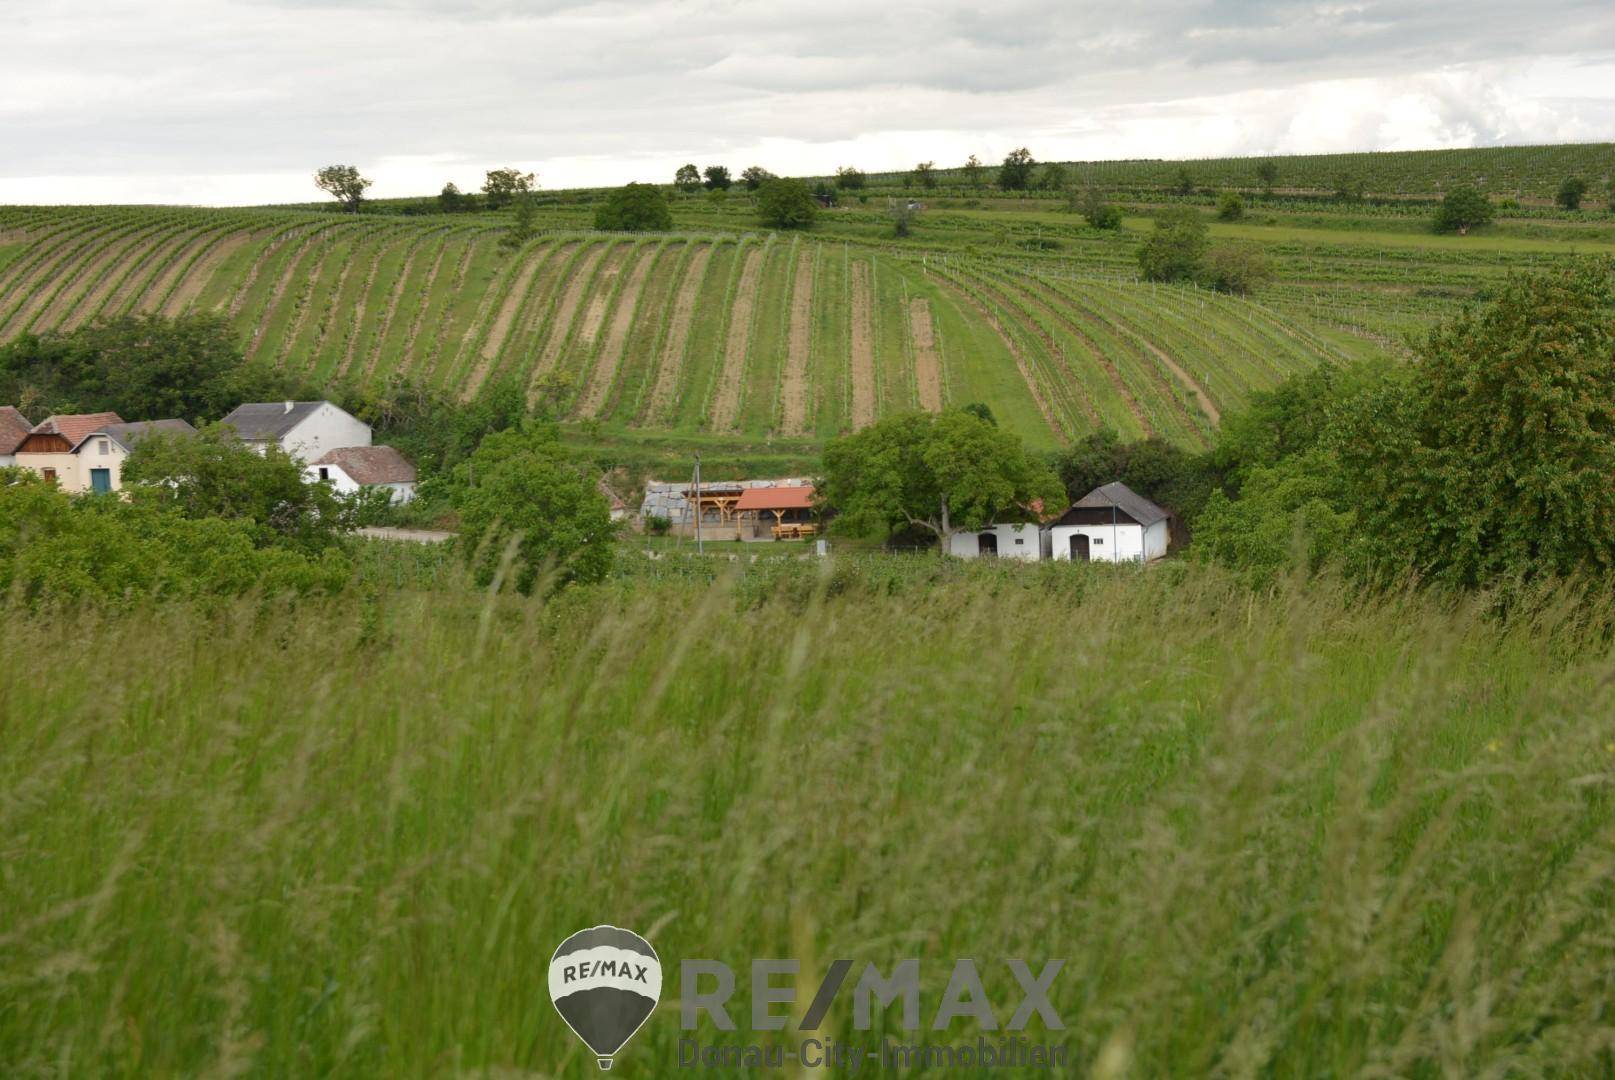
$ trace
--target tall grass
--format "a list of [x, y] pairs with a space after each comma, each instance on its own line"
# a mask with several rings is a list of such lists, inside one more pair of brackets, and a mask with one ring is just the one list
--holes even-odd
[[[365, 599], [226, 609], [10, 614], [0, 681], [0, 1059], [7, 1075], [433, 1075], [513, 1071], [585, 1077], [597, 1068], [548, 1004], [544, 971], [554, 947], [573, 930], [607, 920], [648, 934], [669, 972], [662, 1007], [623, 1053], [617, 1070], [644, 1077], [675, 1071], [679, 959], [717, 957], [738, 969], [741, 1025], [751, 957], [801, 957], [803, 1008], [828, 960], [922, 958], [928, 1020], [954, 957], [978, 957], [993, 1000], [1019, 1000], [999, 958], [1066, 959], [1053, 993], [1074, 1062], [1118, 1075], [1495, 1075], [1608, 1072], [1612, 1064], [1610, 876], [1615, 872], [1615, 652], [1597, 631], [1611, 614], [1563, 603], [1505, 627], [1473, 608], [1408, 597], [1355, 607], [1327, 584], [1254, 594], [1208, 570], [953, 573], [895, 558], [881, 574], [779, 562], [705, 581], [674, 566], [547, 601], [377, 589]], [[845, 991], [830, 1016], [832, 1035], [853, 1034]]]

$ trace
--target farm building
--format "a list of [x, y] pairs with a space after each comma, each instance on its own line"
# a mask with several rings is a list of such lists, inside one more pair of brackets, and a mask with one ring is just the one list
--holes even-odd
[[34, 470], [67, 492], [108, 492], [121, 489], [121, 467], [137, 442], [153, 433], [195, 434], [195, 429], [188, 423], [179, 419], [125, 423], [114, 413], [53, 416], [34, 428], [15, 449], [15, 464]]
[[744, 490], [734, 505], [733, 509], [741, 539], [802, 539], [814, 536], [818, 530], [813, 507], [814, 488], [810, 485], [782, 485], [770, 487], [754, 487]]
[[14, 455], [16, 448], [32, 432], [32, 426], [15, 406], [0, 406], [0, 467], [15, 465]]
[[609, 514], [612, 521], [622, 521], [632, 516], [628, 505], [602, 477], [597, 482], [597, 490], [607, 501], [610, 507]]
[[417, 476], [415, 468], [398, 450], [389, 446], [354, 446], [330, 450], [311, 465], [305, 467], [305, 476], [312, 481], [327, 481], [339, 494], [350, 494], [363, 489], [387, 489], [390, 493], [390, 501], [395, 504], [407, 503], [414, 498]]
[[1037, 523], [993, 525], [978, 532], [956, 532], [949, 540], [949, 554], [963, 558], [994, 557], [1036, 561], [1048, 557], [1046, 534]]
[[243, 403], [221, 421], [233, 428], [239, 438], [261, 452], [267, 446], [276, 445], [301, 462], [310, 463], [318, 460], [331, 450], [372, 445], [371, 427], [329, 401], [298, 402]]
[[1170, 514], [1118, 481], [1095, 489], [1079, 500], [1049, 528], [1048, 533], [1053, 559], [1074, 561], [1147, 562], [1163, 557], [1169, 546]]
[[[809, 481], [802, 478], [784, 478], [779, 479], [703, 482], [700, 493], [701, 518], [703, 534], [709, 539], [736, 538], [739, 533], [739, 524], [735, 516], [735, 506], [745, 491], [753, 488], [810, 487]], [[690, 482], [668, 482], [651, 480], [647, 482], [639, 513], [643, 519], [660, 517], [668, 520], [677, 535], [692, 535], [696, 516], [694, 510], [695, 490]]]

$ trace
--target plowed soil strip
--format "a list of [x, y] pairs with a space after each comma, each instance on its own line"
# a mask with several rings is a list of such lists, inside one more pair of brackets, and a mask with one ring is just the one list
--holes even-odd
[[572, 343], [572, 347], [587, 351], [598, 339], [623, 262], [631, 249], [625, 246], [613, 248], [595, 276], [589, 301], [578, 329]]
[[239, 314], [248, 297], [250, 291], [256, 283], [266, 264], [282, 246], [294, 240], [305, 239], [313, 233], [309, 230], [293, 229], [282, 233], [272, 240], [256, 257], [245, 279], [237, 289], [229, 307], [229, 315], [233, 318]]
[[605, 403], [612, 387], [634, 319], [640, 294], [653, 264], [657, 261], [657, 252], [647, 249], [639, 260], [621, 291], [601, 352], [591, 373], [579, 411], [582, 416], [591, 417], [598, 415]]
[[789, 435], [804, 435], [810, 410], [810, 387], [808, 381], [808, 367], [810, 359], [812, 310], [816, 261], [815, 251], [802, 251], [798, 256], [790, 305], [790, 320], [788, 332], [786, 365], [782, 382], [782, 430]]
[[77, 275], [55, 296], [29, 329], [40, 331], [52, 329], [63, 322], [64, 317], [81, 298], [96, 287], [109, 272], [109, 268], [148, 237], [149, 231], [130, 235], [106, 246], [102, 252], [87, 263]]
[[160, 310], [162, 302], [183, 271], [200, 251], [215, 240], [218, 234], [216, 230], [209, 229], [194, 236], [192, 240], [170, 260], [169, 264], [143, 293], [137, 303], [137, 310], [155, 312]]
[[551, 322], [549, 335], [534, 371], [535, 377], [553, 370], [559, 361], [568, 340], [570, 328], [597, 266], [607, 250], [604, 246], [597, 246], [584, 255], [576, 265], [572, 278], [567, 284]]
[[[435, 230], [418, 238], [411, 247], [396, 276], [388, 297], [387, 307], [371, 335], [371, 344], [366, 350], [368, 354], [362, 373], [366, 379], [373, 373], [387, 337], [397, 316], [400, 301], [409, 281], [422, 247], [437, 241], [439, 258], [443, 247], [442, 230]], [[434, 261], [433, 270], [438, 264]]]
[[519, 271], [506, 294], [488, 334], [483, 342], [478, 359], [465, 387], [465, 396], [474, 395], [486, 379], [498, 358], [518, 312], [527, 294], [527, 290], [533, 276], [553, 252], [553, 248], [545, 248], [532, 253]]
[[714, 248], [707, 245], [692, 253], [676, 298], [667, 333], [659, 357], [649, 416], [653, 421], [666, 416], [671, 409], [693, 320], [694, 307]]
[[761, 269], [765, 250], [757, 246], [748, 253], [735, 291], [723, 362], [711, 412], [712, 425], [715, 430], [725, 431], [733, 428], [738, 415], [742, 384]]
[[243, 231], [231, 234], [196, 261], [164, 307], [163, 314], [170, 316], [182, 314], [194, 303], [222, 263], [243, 246], [256, 237], [255, 232]]
[[917, 392], [921, 407], [929, 411], [942, 411], [943, 398], [940, 358], [936, 349], [934, 330], [928, 302], [924, 297], [915, 297], [910, 300], [909, 317], [915, 355]]
[[855, 430], [874, 423], [876, 409], [872, 301], [869, 263], [859, 261], [853, 263], [851, 277], [851, 346], [850, 371], [852, 388], [851, 422]]

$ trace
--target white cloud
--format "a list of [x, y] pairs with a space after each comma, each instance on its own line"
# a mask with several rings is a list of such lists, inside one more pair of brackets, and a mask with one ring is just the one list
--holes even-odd
[[957, 162], [973, 151], [991, 160], [1024, 143], [1040, 158], [1157, 157], [1615, 139], [1615, 6], [1578, 0], [1523, 7], [1503, 0], [1315, 3], [1146, 0], [1127, 6], [1036, 0], [982, 4], [826, 0], [814, 6], [696, 0], [578, 3], [495, 0], [104, 0], [93, 7], [42, 0], [7, 16], [7, 59], [0, 69], [0, 200], [249, 202], [317, 198], [307, 178], [318, 165], [351, 160], [377, 179], [377, 196], [435, 191], [447, 178], [474, 189], [484, 169], [510, 163], [536, 170], [547, 187], [665, 178], [684, 160], [817, 173], [851, 161], [870, 169], [902, 168], [921, 158]]

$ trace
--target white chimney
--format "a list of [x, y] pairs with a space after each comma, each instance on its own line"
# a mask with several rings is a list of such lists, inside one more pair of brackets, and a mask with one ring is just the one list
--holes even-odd
[[294, 405], [293, 401], [288, 400], [283, 402], [284, 408], [284, 413], [289, 414], [293, 409]]

